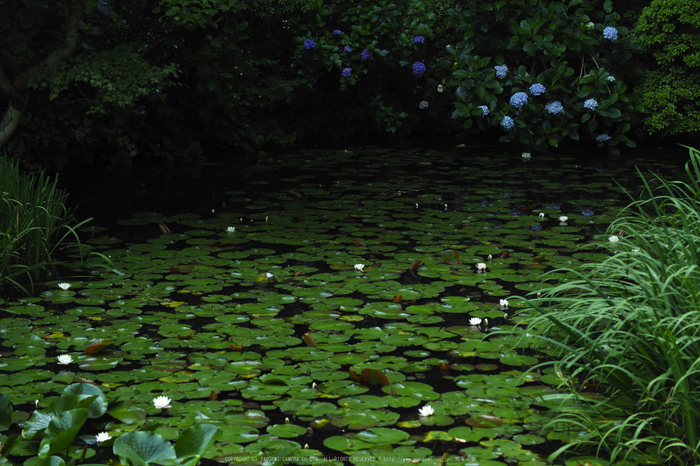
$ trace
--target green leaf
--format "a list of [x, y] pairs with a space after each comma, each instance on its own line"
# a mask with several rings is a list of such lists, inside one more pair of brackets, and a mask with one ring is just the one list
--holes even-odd
[[[192, 426], [183, 432], [175, 444], [175, 452], [182, 465], [187, 466], [195, 466], [199, 461], [209, 447], [221, 436], [223, 432], [219, 427], [209, 424], [198, 424]], [[184, 457], [188, 461], [183, 461]]]
[[11, 415], [12, 417], [12, 406], [8, 398], [4, 395], [0, 393], [0, 431], [8, 430], [12, 423]]
[[111, 416], [126, 424], [130, 424], [138, 422], [146, 418], [146, 411], [137, 407], [132, 408], [131, 405], [136, 402], [133, 399], [116, 403], [110, 406], [107, 413]]
[[[63, 395], [77, 395], [78, 397], [80, 407], [86, 407], [89, 411], [89, 416], [92, 420], [100, 417], [106, 413], [108, 408], [104, 393], [97, 387], [93, 385], [84, 383], [70, 384], [63, 392]], [[84, 400], [87, 400], [89, 397], [91, 400], [87, 406], [84, 406]]]
[[39, 457], [45, 457], [66, 449], [70, 446], [81, 428], [87, 419], [89, 414], [88, 409], [82, 408], [78, 408], [58, 414], [54, 417], [49, 424], [40, 445], [39, 452]]
[[43, 458], [36, 458], [36, 461], [31, 462], [32, 466], [64, 466], [65, 464], [64, 460], [58, 456], [52, 456], [47, 457]]
[[168, 442], [159, 434], [152, 432], [140, 432], [139, 431], [126, 433], [115, 440], [113, 448], [114, 454], [118, 455], [122, 463], [126, 465], [139, 466], [143, 466], [151, 464], [161, 464], [165, 465], [174, 464], [177, 457], [176, 452], [172, 445]]

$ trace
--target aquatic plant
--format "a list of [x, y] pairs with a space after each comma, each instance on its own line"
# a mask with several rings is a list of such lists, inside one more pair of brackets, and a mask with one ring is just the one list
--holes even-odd
[[[75, 462], [75, 458], [84, 458], [102, 454], [103, 450], [108, 447], [126, 465], [151, 464], [175, 464], [195, 466], [210, 447], [223, 433], [219, 427], [209, 424], [197, 424], [184, 430], [173, 445], [158, 433], [145, 430], [124, 430], [123, 426], [145, 419], [146, 413], [133, 402], [110, 400], [95, 384], [75, 383], [65, 387], [59, 398], [53, 398], [49, 407], [41, 408], [38, 402], [32, 415], [21, 423], [22, 434], [13, 433], [3, 439], [3, 446], [0, 458], [8, 464], [13, 464], [6, 460], [16, 448], [23, 456], [36, 457], [29, 462], [37, 459], [53, 464], [69, 464]], [[15, 422], [13, 417], [22, 418], [25, 412], [15, 412], [8, 398], [0, 393], [0, 432], [12, 429]], [[81, 439], [78, 435], [83, 432], [88, 420], [93, 423], [101, 423], [111, 430], [97, 433], [90, 439]], [[125, 424], [117, 424], [104, 419], [107, 415], [113, 421], [119, 421]]]
[[72, 239], [81, 244], [75, 230], [89, 221], [76, 222], [72, 210], [67, 207], [68, 192], [57, 187], [58, 177], [50, 178], [42, 172], [36, 177], [20, 174], [19, 165], [7, 157], [1, 157], [0, 162], [0, 185], [2, 189], [2, 200], [0, 204], [0, 288], [10, 288], [27, 293], [34, 289], [37, 280], [45, 276], [48, 267], [55, 262], [54, 254], [57, 249], [65, 245]]
[[[690, 161], [686, 166], [687, 182], [666, 180], [655, 174], [641, 175], [644, 185], [643, 196], [629, 204], [609, 227], [610, 236], [598, 246], [609, 253], [608, 259], [581, 266], [581, 270], [559, 270], [551, 273], [573, 277], [541, 291], [541, 298], [529, 302], [538, 316], [532, 316], [530, 331], [548, 331], [547, 340], [561, 360], [553, 363], [561, 383], [574, 391], [557, 409], [558, 414], [549, 426], [567, 426], [581, 435], [571, 435], [570, 442], [552, 455], [557, 456], [566, 450], [592, 446], [596, 453], [609, 452], [613, 461], [621, 457], [632, 460], [677, 465], [697, 464], [700, 460], [700, 403], [697, 396], [700, 383], [699, 349], [700, 335], [700, 274], [698, 267], [700, 260], [700, 152], [690, 148]], [[586, 394], [595, 386], [599, 396]]]
[[[299, 457], [297, 464], [339, 466], [331, 458], [342, 454], [355, 463], [392, 466], [401, 458], [437, 463], [444, 452], [456, 462], [543, 462], [542, 453], [557, 448], [566, 431], [556, 431], [550, 440], [539, 431], [551, 418], [546, 409], [557, 394], [553, 372], [523, 373], [550, 354], [533, 335], [525, 334], [524, 318], [514, 315], [523, 305], [510, 295], [538, 290], [540, 276], [548, 269], [599, 260], [606, 255], [577, 250], [580, 243], [607, 241], [602, 232], [618, 210], [610, 177], [620, 178], [624, 171], [614, 166], [606, 176], [568, 157], [556, 174], [539, 156], [527, 163], [513, 163], [513, 156], [474, 155], [466, 167], [461, 148], [449, 153], [419, 149], [367, 148], [360, 150], [331, 150], [269, 156], [248, 181], [264, 194], [255, 198], [235, 187], [225, 193], [227, 208], [195, 213], [134, 212], [118, 221], [125, 231], [110, 229], [84, 240], [100, 254], [69, 265], [76, 274], [61, 281], [72, 285], [64, 291], [55, 283], [37, 295], [0, 304], [0, 391], [30, 416], [36, 401], [47, 405], [70, 384], [90, 379], [104, 394], [110, 408], [105, 416], [86, 420], [63, 461], [79, 460], [85, 440], [93, 464], [119, 458], [114, 445], [157, 440], [141, 432], [152, 431], [167, 441], [153, 443], [167, 451], [189, 426], [203, 422], [221, 427], [223, 435], [207, 452], [205, 458], [221, 462], [256, 461], [275, 456]], [[566, 190], [565, 212], [574, 212], [569, 226], [555, 225], [561, 210], [538, 202], [558, 198]], [[390, 179], [376, 179], [388, 167], [415, 167], [417, 172], [393, 173]], [[588, 204], [596, 207], [597, 217], [582, 219], [577, 210]], [[137, 228], [154, 233], [142, 242], [126, 235]], [[7, 456], [15, 464], [26, 460], [17, 448]], [[430, 405], [434, 414], [420, 417], [418, 408]], [[96, 445], [96, 435], [104, 432], [113, 438]], [[152, 403], [158, 396], [171, 399], [161, 408]], [[120, 406], [128, 412], [122, 418], [109, 414]], [[118, 440], [128, 431], [140, 432], [137, 437]], [[270, 169], [279, 174], [279, 182], [270, 183]], [[534, 233], [529, 227], [541, 222], [544, 230]], [[58, 356], [70, 356], [70, 364], [60, 364]], [[267, 286], [258, 283], [272, 278], [277, 281]], [[19, 433], [22, 426], [13, 424], [11, 433]], [[584, 234], [598, 228], [601, 236]], [[323, 178], [323, 186], [307, 181]], [[507, 213], [515, 206], [519, 216]]]

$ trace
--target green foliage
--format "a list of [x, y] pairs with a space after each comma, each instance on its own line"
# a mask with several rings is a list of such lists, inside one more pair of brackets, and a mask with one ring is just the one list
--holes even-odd
[[85, 83], [92, 91], [90, 98], [86, 99], [85, 115], [101, 114], [105, 115], [115, 108], [129, 108], [133, 111], [139, 111], [135, 106], [143, 97], [154, 97], [162, 101], [164, 88], [173, 84], [169, 79], [175, 77], [177, 73], [176, 64], [170, 63], [163, 67], [153, 66], [146, 62], [142, 55], [133, 51], [129, 45], [122, 45], [110, 50], [103, 50], [89, 54], [80, 54], [60, 64], [48, 75], [32, 86], [36, 89], [48, 89], [50, 100], [54, 100], [70, 86]]
[[648, 133], [664, 136], [685, 134], [696, 136], [700, 130], [700, 59], [700, 12], [695, 1], [687, 0], [677, 0], [672, 2], [655, 0], [643, 10], [633, 31], [634, 38], [641, 44], [643, 50], [653, 57], [653, 63], [645, 71], [639, 90], [642, 102], [649, 114], [642, 120]]
[[[617, 144], [635, 145], [626, 135], [635, 120], [636, 96], [628, 90], [625, 80], [630, 76], [630, 62], [634, 48], [626, 28], [616, 25], [620, 15], [613, 12], [611, 0], [586, 2], [575, 0], [567, 2], [553, 2], [546, 0], [515, 0], [493, 2], [467, 1], [451, 10], [456, 27], [463, 33], [463, 40], [447, 48], [447, 59], [442, 62], [443, 67], [453, 72], [448, 84], [455, 89], [456, 102], [453, 117], [463, 120], [465, 128], [475, 132], [501, 126], [501, 141], [518, 143], [529, 148], [544, 150], [549, 146], [556, 146], [566, 138], [610, 146], [613, 152], [618, 152]], [[524, 92], [529, 99], [520, 109], [509, 99], [518, 92]], [[563, 106], [563, 112], [551, 113], [545, 105], [557, 101]], [[534, 95], [530, 89], [533, 84], [541, 84], [547, 89], [543, 95]], [[616, 40], [603, 37], [605, 28], [616, 28]], [[598, 107], [591, 111], [583, 106], [588, 99], [595, 99]], [[507, 66], [507, 72], [497, 74], [495, 66]], [[509, 128], [508, 119], [512, 119], [513, 127]]]
[[33, 290], [36, 280], [45, 274], [47, 267], [52, 264], [54, 252], [72, 237], [79, 243], [76, 229], [86, 223], [89, 219], [76, 224], [73, 212], [66, 207], [68, 192], [57, 188], [57, 177], [52, 180], [42, 172], [38, 177], [31, 177], [20, 174], [18, 165], [5, 156], [0, 161], [0, 186], [2, 190], [2, 201], [0, 205], [0, 288], [10, 287], [28, 293], [28, 288]]
[[[689, 181], [666, 181], [653, 174], [653, 183], [639, 173], [644, 183], [643, 198], [631, 203], [609, 229], [611, 236], [601, 245], [611, 256], [602, 262], [591, 264], [582, 271], [565, 271], [576, 278], [548, 288], [541, 298], [529, 303], [542, 315], [531, 320], [531, 325], [539, 331], [548, 330], [550, 342], [562, 360], [556, 363], [557, 374], [575, 392], [560, 408], [552, 427], [566, 425], [575, 430], [586, 432], [561, 449], [591, 445], [611, 452], [613, 457], [624, 456], [644, 462], [684, 465], [700, 462], [700, 406], [698, 395], [700, 383], [700, 294], [700, 252], [700, 152], [691, 148], [691, 160], [686, 169]], [[585, 380], [598, 382], [608, 397], [593, 406], [580, 391]]]
[[[315, 120], [317, 126], [323, 128], [325, 122], [337, 122], [337, 126], [329, 128], [331, 133], [343, 136], [358, 130], [367, 130], [366, 125], [375, 131], [395, 133], [401, 129], [405, 135], [421, 122], [437, 115], [432, 110], [419, 109], [421, 101], [433, 101], [437, 84], [436, 76], [431, 66], [435, 52], [435, 14], [421, 1], [416, 0], [397, 2], [383, 0], [374, 3], [347, 1], [324, 2], [313, 15], [300, 22], [296, 32], [294, 58], [292, 65], [314, 94], [307, 96], [306, 102], [314, 102], [315, 113], [305, 116]], [[427, 66], [424, 74], [414, 74], [412, 67], [417, 61]], [[414, 42], [417, 36], [423, 36], [424, 42]], [[323, 106], [316, 104], [316, 100], [323, 102]]]
[[[115, 441], [111, 437], [96, 441], [94, 436], [87, 440], [77, 438], [86, 425], [91, 423], [102, 428], [109, 420], [104, 418], [105, 414], [124, 422], [129, 422], [136, 417], [143, 421], [144, 416], [139, 416], [138, 411], [133, 408], [126, 410], [120, 407], [124, 402], [111, 403], [116, 407], [108, 409], [109, 403], [105, 394], [95, 385], [76, 383], [66, 387], [60, 397], [54, 398], [48, 408], [35, 410], [23, 424], [23, 439], [16, 433], [7, 437], [1, 436], [4, 445], [0, 453], [0, 464], [11, 464], [12, 450], [17, 447], [26, 455], [35, 455], [39, 458], [45, 458], [52, 464], [73, 464], [76, 458], [85, 456], [89, 448], [105, 448], [111, 445], [113, 458], [118, 457], [123, 465], [174, 464], [185, 466], [196, 466], [209, 448], [223, 433], [219, 427], [208, 424], [195, 424], [182, 432], [174, 445], [155, 432], [147, 431], [132, 431], [121, 434]], [[12, 428], [12, 405], [4, 395], [0, 394], [0, 432]]]

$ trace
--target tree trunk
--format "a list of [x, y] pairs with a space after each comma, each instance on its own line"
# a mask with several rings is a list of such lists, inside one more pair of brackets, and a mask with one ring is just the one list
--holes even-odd
[[64, 4], [66, 19], [66, 36], [62, 45], [37, 64], [30, 68], [18, 74], [12, 83], [0, 67], [0, 94], [8, 100], [8, 105], [0, 124], [0, 149], [6, 144], [15, 132], [18, 127], [29, 100], [29, 92], [27, 88], [28, 83], [41, 77], [61, 62], [67, 59], [73, 52], [77, 43], [80, 16], [84, 8], [86, 0], [74, 0], [71, 7], [71, 1], [67, 0]]

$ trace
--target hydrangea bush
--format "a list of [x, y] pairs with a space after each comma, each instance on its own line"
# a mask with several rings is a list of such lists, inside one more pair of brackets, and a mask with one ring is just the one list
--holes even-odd
[[[315, 13], [297, 25], [297, 46], [293, 65], [318, 95], [323, 93], [323, 100], [336, 99], [335, 103], [344, 107], [343, 119], [355, 115], [357, 121], [372, 122], [374, 128], [394, 133], [404, 125], [412, 111], [414, 120], [419, 118], [417, 110], [428, 109], [424, 86], [426, 79], [432, 79], [429, 58], [436, 55], [436, 49], [431, 49], [431, 41], [434, 37], [433, 25], [435, 18], [422, 1], [391, 2], [382, 0], [375, 2], [342, 1], [325, 1]], [[306, 46], [313, 41], [314, 48]], [[357, 126], [351, 122], [348, 126]]]
[[611, 0], [555, 2], [547, 0], [516, 0], [488, 2], [469, 0], [456, 5], [451, 11], [456, 27], [461, 28], [463, 40], [446, 48], [448, 58], [441, 64], [452, 73], [447, 86], [454, 89], [455, 107], [453, 118], [462, 119], [467, 130], [477, 132], [500, 126], [502, 142], [513, 142], [541, 151], [566, 139], [581, 140], [602, 146], [610, 146], [612, 152], [619, 152], [616, 146], [622, 143], [633, 148], [634, 142], [626, 136], [635, 119], [634, 115], [639, 109], [636, 95], [629, 91], [625, 82], [630, 76], [630, 62], [634, 48], [627, 29], [618, 25], [619, 15], [613, 12]]

